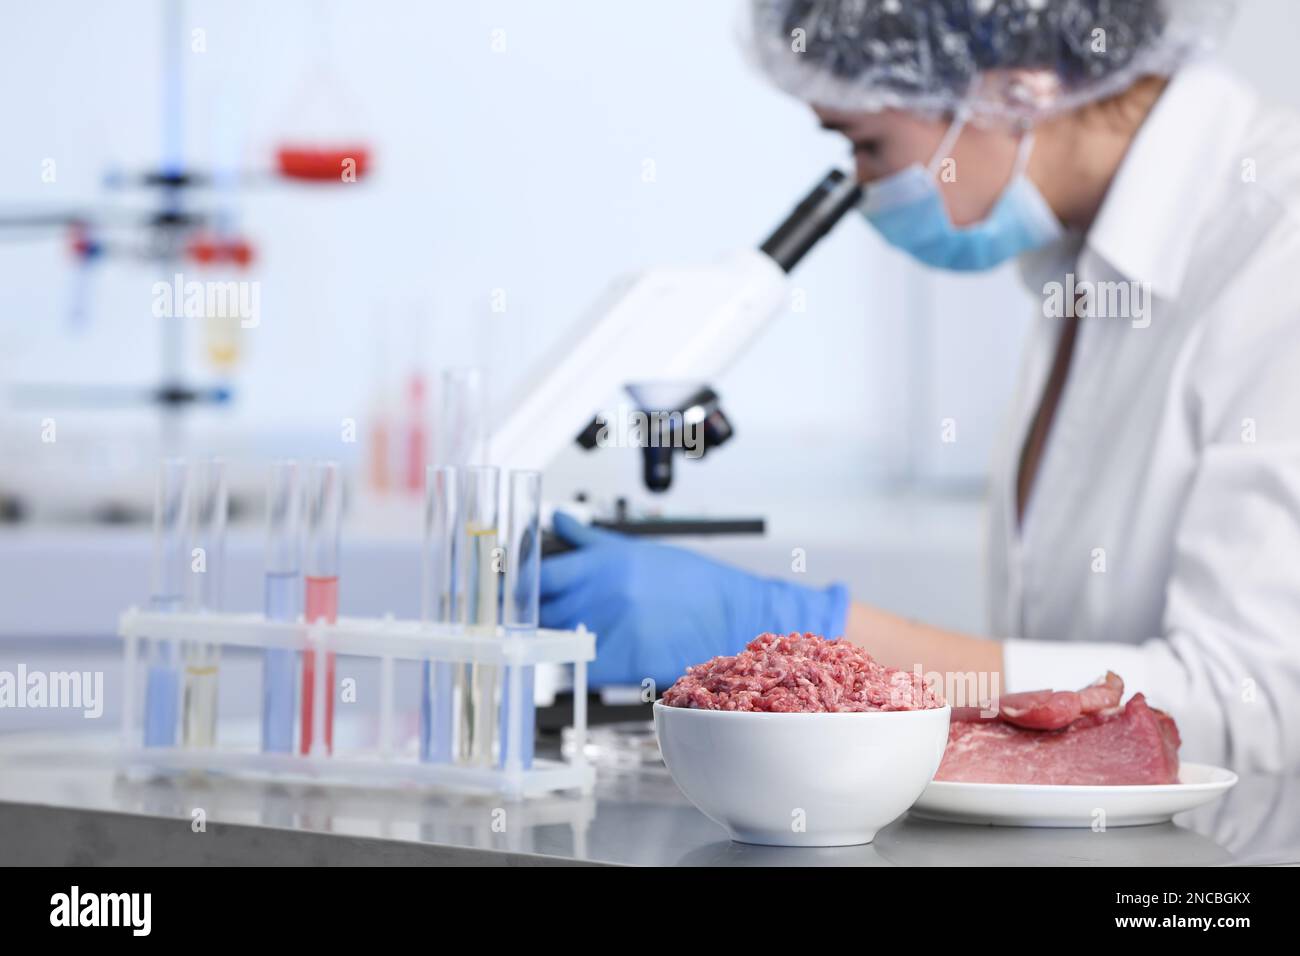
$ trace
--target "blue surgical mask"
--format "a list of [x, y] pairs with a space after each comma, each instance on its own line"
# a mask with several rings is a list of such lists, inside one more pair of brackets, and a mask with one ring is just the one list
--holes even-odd
[[869, 185], [859, 208], [887, 242], [929, 265], [952, 270], [969, 271], [990, 269], [1010, 258], [1050, 243], [1063, 234], [1063, 228], [1035, 185], [1024, 175], [1033, 140], [1031, 131], [1023, 134], [1011, 178], [988, 215], [979, 222], [960, 227], [953, 224], [944, 205], [936, 174], [964, 125], [964, 119], [960, 116], [949, 130], [928, 167], [914, 164]]

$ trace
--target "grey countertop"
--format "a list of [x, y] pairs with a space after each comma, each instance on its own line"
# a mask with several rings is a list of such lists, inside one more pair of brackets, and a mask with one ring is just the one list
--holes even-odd
[[1222, 800], [1158, 826], [1088, 830], [1000, 828], [937, 823], [907, 815], [881, 831], [872, 845], [817, 849], [759, 847], [730, 843], [723, 830], [687, 803], [660, 765], [630, 770], [602, 769], [593, 795], [561, 794], [513, 802], [487, 796], [467, 796], [196, 776], [141, 776], [120, 772], [109, 759], [111, 734], [52, 735], [23, 734], [0, 740], [0, 864], [166, 864], [170, 865], [271, 864], [427, 864], [520, 865], [588, 863], [642, 865], [1196, 865], [1294, 863], [1300, 861], [1300, 778], [1246, 775]]
[[[1157, 826], [1092, 830], [995, 828], [931, 822], [909, 814], [880, 831], [873, 845], [824, 849], [768, 848], [731, 843], [724, 830], [690, 805], [658, 762], [630, 770], [601, 767], [593, 794], [560, 794], [511, 802], [499, 797], [447, 795], [417, 789], [387, 790], [213, 776], [161, 776], [122, 772], [116, 759], [121, 653], [112, 641], [0, 643], [0, 667], [92, 668], [104, 675], [104, 713], [95, 720], [69, 710], [0, 709], [0, 864], [561, 864], [570, 863], [672, 865], [1192, 865], [1300, 863], [1300, 775], [1242, 775], [1240, 782], [1221, 799]], [[256, 723], [257, 658], [223, 656], [220, 712], [233, 730]], [[357, 669], [358, 694], [368, 697], [373, 676]]]

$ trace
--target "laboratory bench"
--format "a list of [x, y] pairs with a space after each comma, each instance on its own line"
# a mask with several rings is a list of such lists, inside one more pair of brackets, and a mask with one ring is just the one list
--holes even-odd
[[193, 776], [138, 776], [115, 769], [90, 736], [82, 738], [83, 756], [71, 760], [65, 742], [31, 736], [0, 739], [0, 865], [475, 865], [850, 866], [1003, 865], [1211, 866], [1237, 864], [1294, 864], [1300, 862], [1300, 779], [1247, 775], [1217, 804], [1181, 815], [1170, 824], [1105, 830], [1004, 828], [938, 823], [908, 814], [879, 832], [873, 844], [839, 848], [783, 848], [733, 844], [721, 828], [687, 803], [662, 767], [600, 770], [593, 794], [561, 794], [510, 801], [501, 798]]
[[[659, 761], [618, 759], [619, 767], [600, 764], [593, 793], [563, 793], [513, 800], [491, 795], [459, 795], [417, 788], [387, 789], [282, 780], [124, 770], [117, 759], [118, 723], [111, 713], [121, 662], [112, 646], [62, 646], [57, 654], [47, 641], [22, 647], [0, 647], [0, 668], [98, 669], [104, 673], [106, 708], [97, 720], [69, 711], [0, 710], [0, 864], [157, 865], [371, 864], [376, 865], [842, 865], [1200, 865], [1300, 863], [1300, 776], [1247, 774], [1217, 802], [1177, 816], [1172, 824], [1107, 830], [1002, 828], [939, 823], [908, 814], [881, 830], [871, 845], [818, 849], [762, 847], [731, 843], [724, 830], [687, 803]], [[223, 660], [223, 689], [257, 684], [249, 671], [256, 661]], [[223, 713], [236, 721], [255, 722], [255, 712], [233, 696]], [[544, 736], [538, 751], [559, 750], [559, 741]]]
[[[97, 670], [104, 675], [103, 713], [95, 720], [67, 711], [0, 709], [0, 864], [481, 864], [485, 865], [628, 864], [667, 865], [1191, 865], [1300, 863], [1300, 776], [1245, 775], [1222, 799], [1160, 826], [1090, 830], [988, 828], [931, 822], [909, 814], [880, 831], [873, 845], [818, 850], [737, 845], [685, 800], [659, 763], [599, 770], [594, 792], [504, 801], [500, 798], [216, 777], [124, 774], [114, 758], [121, 709], [122, 643], [112, 637], [119, 611], [145, 594], [150, 540], [146, 529], [30, 528], [0, 531], [0, 579], [8, 582], [0, 610], [0, 669]], [[702, 550], [768, 574], [789, 566], [790, 546], [807, 548], [809, 584], [840, 578], [869, 599], [954, 627], [977, 626], [982, 614], [976, 542], [983, 513], [976, 503], [902, 499], [837, 509], [841, 521], [783, 511], [765, 538], [691, 542]], [[352, 537], [344, 550], [344, 613], [413, 615], [418, 546], [403, 536]], [[253, 609], [261, 601], [261, 529], [232, 532], [227, 576], [233, 609]], [[258, 710], [258, 658], [223, 655], [219, 707], [222, 720], [255, 721]], [[358, 670], [358, 693], [375, 693], [377, 675]], [[201, 809], [206, 828], [195, 833], [195, 813]]]

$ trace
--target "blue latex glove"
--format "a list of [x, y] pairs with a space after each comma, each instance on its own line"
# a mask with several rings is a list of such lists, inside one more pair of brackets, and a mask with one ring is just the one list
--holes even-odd
[[653, 678], [658, 695], [691, 665], [717, 656], [734, 654], [761, 632], [809, 631], [829, 637], [842, 635], [850, 597], [842, 584], [818, 590], [784, 581], [758, 577], [694, 553], [586, 526], [564, 513], [555, 514], [555, 532], [577, 549], [542, 561], [540, 624], [547, 628], [570, 629], [581, 623], [597, 635], [597, 657], [588, 671], [591, 685], [638, 684]]

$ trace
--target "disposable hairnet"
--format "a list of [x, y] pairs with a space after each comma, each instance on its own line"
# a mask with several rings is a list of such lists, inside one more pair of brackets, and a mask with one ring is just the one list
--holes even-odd
[[1231, 18], [1235, 0], [752, 0], [749, 45], [758, 64], [782, 89], [811, 103], [839, 109], [874, 111], [890, 107], [926, 114], [952, 113], [963, 105], [975, 120], [1031, 122], [1122, 91], [1143, 75], [1168, 75], [1187, 59], [1216, 46]]

